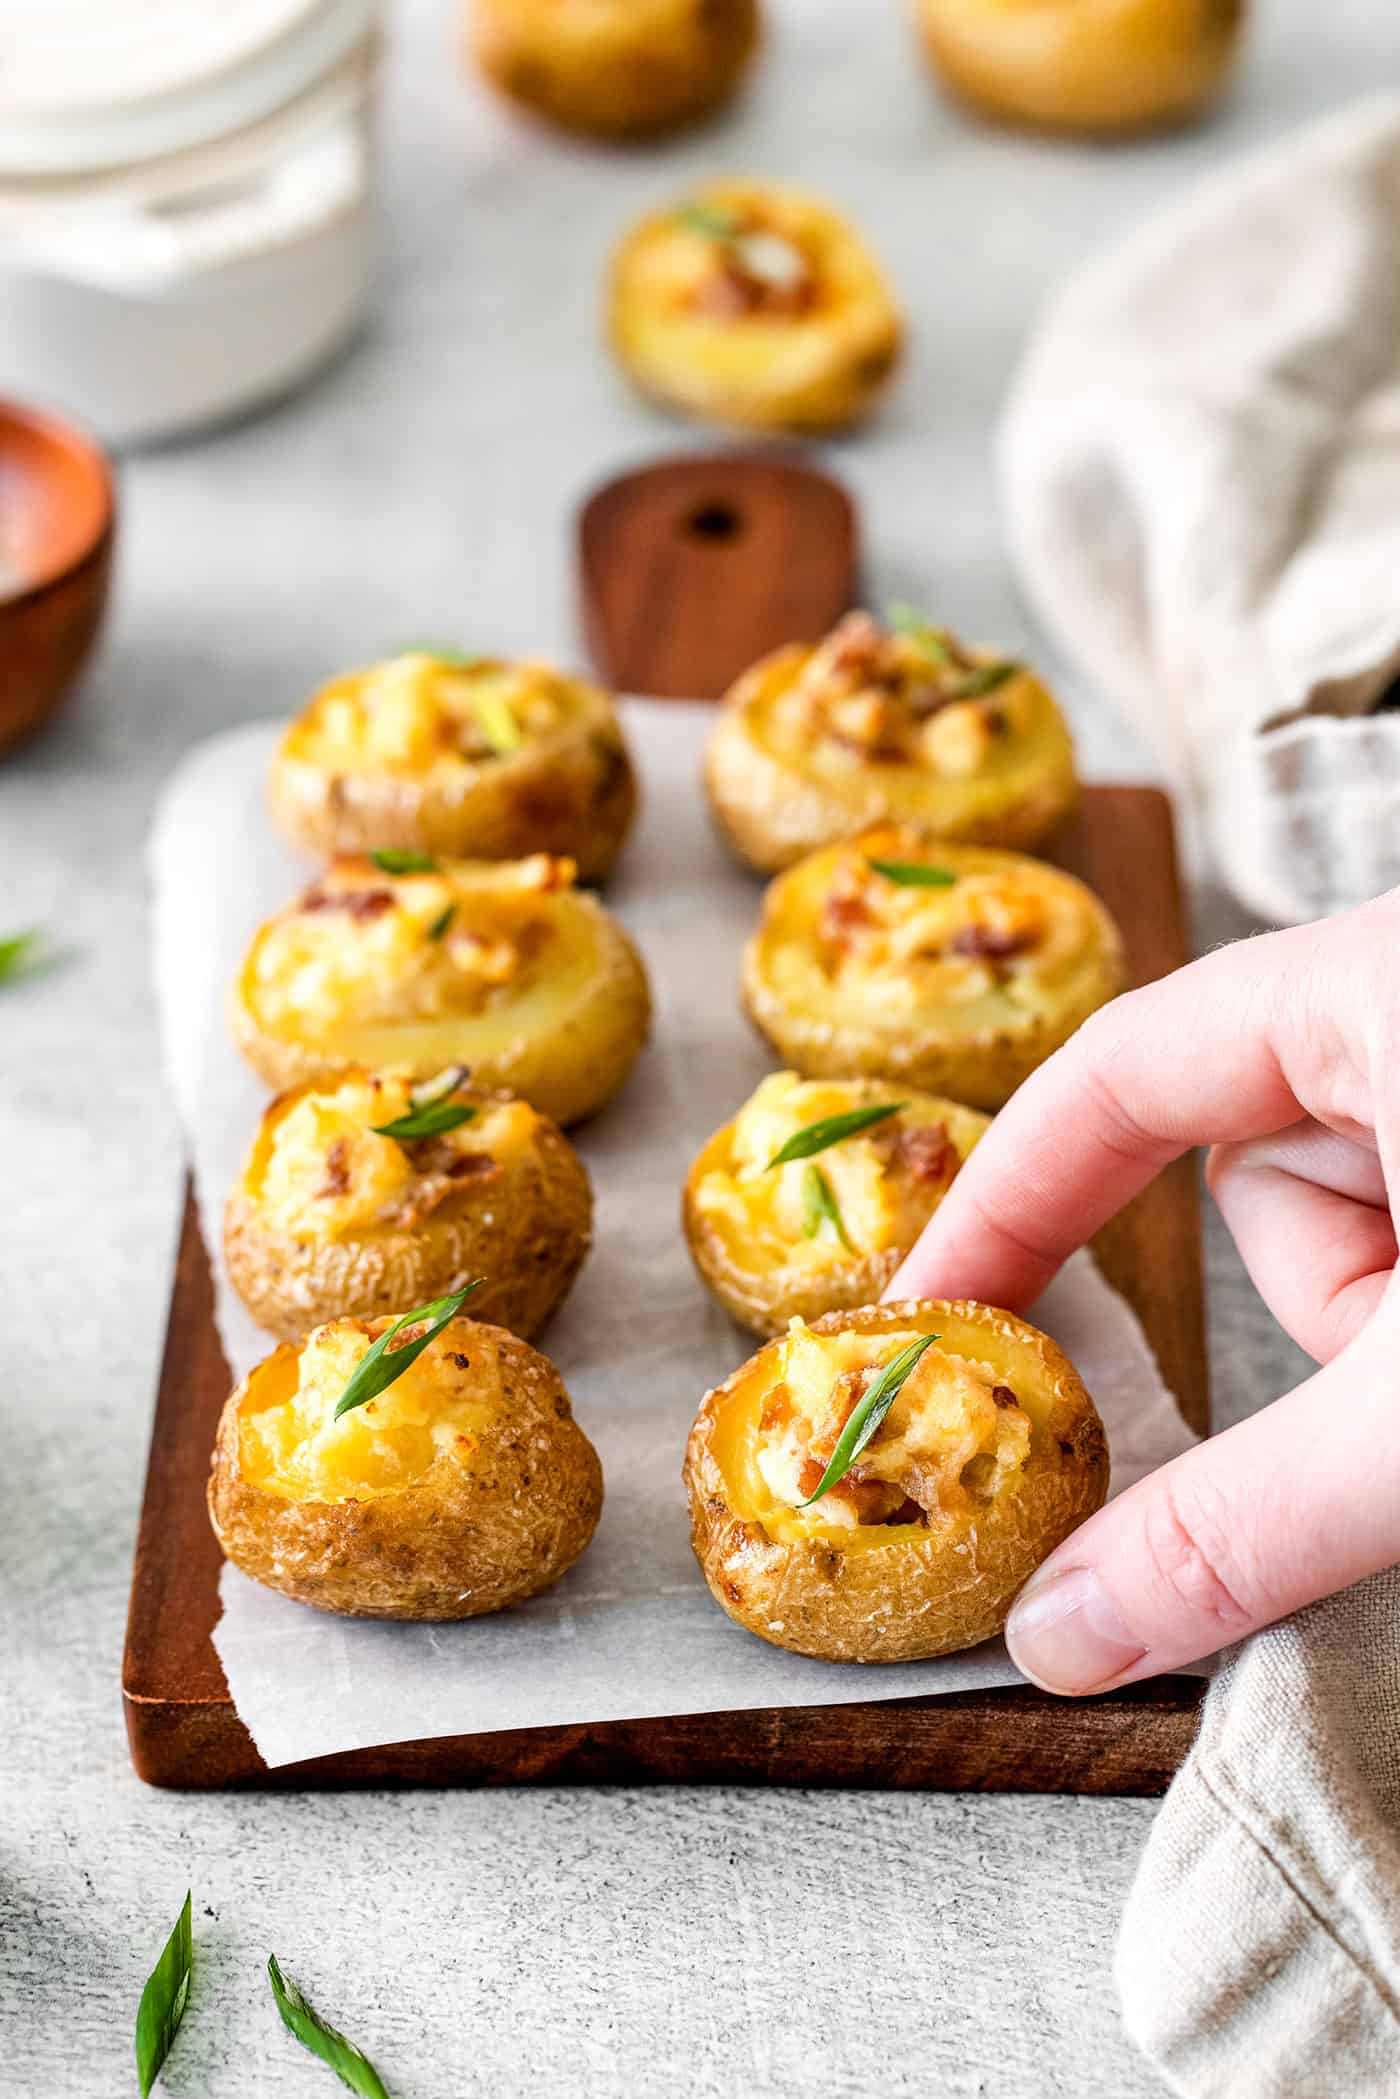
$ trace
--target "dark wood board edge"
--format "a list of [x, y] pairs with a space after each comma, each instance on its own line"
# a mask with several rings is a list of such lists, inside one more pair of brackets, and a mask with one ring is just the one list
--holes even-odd
[[[666, 1783], [748, 1783], [1124, 1794], [1163, 1791], [1192, 1741], [1203, 1684], [1196, 1678], [1167, 1678], [1100, 1699], [1064, 1702], [1022, 1687], [949, 1697], [653, 1719], [388, 1745], [267, 1772], [232, 1704], [212, 1642], [220, 1557], [205, 1511], [203, 1489], [217, 1414], [230, 1381], [213, 1322], [213, 1281], [188, 1187], [133, 1575], [122, 1682], [128, 1733], [137, 1775], [155, 1785], [206, 1790], [239, 1785], [308, 1786]], [[1199, 1202], [1194, 1167], [1184, 1159], [1156, 1181], [1095, 1244], [1106, 1270], [1137, 1306], [1186, 1418], [1202, 1433], [1208, 1428]], [[1127, 912], [1135, 976], [1146, 981], [1185, 960], [1186, 940], [1167, 799], [1153, 788], [1089, 789], [1097, 820], [1068, 832], [1054, 856], [1110, 895], [1135, 890], [1152, 908]]]

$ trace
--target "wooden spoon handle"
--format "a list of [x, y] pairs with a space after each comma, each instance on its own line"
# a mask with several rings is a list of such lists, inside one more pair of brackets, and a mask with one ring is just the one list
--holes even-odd
[[766, 652], [794, 640], [817, 640], [856, 600], [858, 584], [858, 529], [854, 505], [844, 490], [826, 475], [788, 460], [736, 455], [696, 455], [667, 460], [613, 480], [594, 493], [580, 513], [578, 542], [582, 617], [587, 645], [600, 677], [614, 689], [657, 696], [718, 699], [742, 671]]

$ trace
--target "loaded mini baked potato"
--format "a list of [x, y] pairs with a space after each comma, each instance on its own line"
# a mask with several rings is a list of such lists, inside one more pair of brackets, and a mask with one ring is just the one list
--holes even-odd
[[805, 1080], [785, 1071], [766, 1077], [733, 1120], [717, 1131], [694, 1160], [684, 1188], [684, 1226], [693, 1259], [709, 1290], [740, 1324], [763, 1336], [780, 1333], [794, 1316], [810, 1321], [826, 1313], [877, 1301], [988, 1124], [984, 1116], [957, 1103], [874, 1079]]
[[1245, 17], [1245, 0], [918, 0], [918, 21], [929, 60], [946, 85], [965, 102], [994, 118], [1046, 129], [1086, 133], [1134, 131], [1187, 119], [1217, 94], [1232, 67]]
[[[695, 1553], [716, 1601], [738, 1624], [776, 1645], [831, 1661], [914, 1661], [975, 1645], [999, 1632], [1014, 1596], [1045, 1557], [1105, 1500], [1110, 1465], [1102, 1423], [1074, 1368], [1051, 1340], [1011, 1314], [966, 1302], [903, 1302], [836, 1313], [772, 1340], [701, 1403], [684, 1461]], [[895, 1396], [862, 1448], [861, 1437], [893, 1389]]]
[[582, 0], [472, 0], [471, 29], [473, 50], [486, 76], [516, 102], [563, 128], [606, 136], [638, 136], [659, 132], [699, 118], [721, 104], [734, 89], [757, 44], [760, 24], [757, 0]]
[[385, 1390], [338, 1416], [336, 1410], [375, 1344], [394, 1332], [395, 1321], [338, 1319], [315, 1330], [302, 1344], [283, 1343], [232, 1393], [221, 1414], [208, 1491], [211, 1520], [226, 1556], [249, 1576], [317, 1609], [361, 1617], [428, 1620], [465, 1618], [506, 1608], [551, 1585], [577, 1559], [591, 1539], [602, 1505], [602, 1472], [593, 1446], [573, 1419], [568, 1394], [552, 1363], [504, 1329], [456, 1316], [414, 1358], [411, 1344], [432, 1326], [411, 1324], [394, 1337], [411, 1361]]
[[575, 891], [572, 862], [537, 854], [519, 862], [441, 861], [422, 871], [400, 872], [392, 856], [344, 856], [255, 934], [234, 986], [231, 1019], [239, 1048], [262, 1078], [279, 1088], [350, 1066], [403, 1070], [422, 1081], [455, 1064], [467, 1065], [481, 1087], [509, 1089], [561, 1124], [575, 1121], [597, 1110], [621, 1087], [646, 1037], [650, 995], [640, 959], [623, 929], [592, 897]]
[[1036, 845], [1071, 811], [1078, 797], [1073, 748], [1063, 717], [1048, 691], [1024, 665], [966, 648], [947, 632], [907, 615], [901, 631], [884, 631], [865, 613], [855, 612], [818, 646], [793, 644], [768, 655], [740, 678], [727, 697], [706, 753], [706, 786], [714, 818], [738, 857], [760, 872], [776, 872], [813, 850], [885, 821], [908, 823], [933, 837], [1012, 846]]
[[1043, 862], [987, 848], [931, 844], [915, 832], [890, 826], [808, 856], [769, 884], [758, 929], [745, 950], [742, 987], [746, 1010], [786, 1063], [811, 1077], [865, 1074], [942, 1093], [983, 1109], [994, 1109], [1095, 1010], [1124, 987], [1121, 938], [1106, 908], [1079, 880]]
[[419, 1087], [401, 1073], [372, 1073], [356, 1068], [293, 1088], [271, 1102], [225, 1211], [224, 1248], [229, 1278], [255, 1320], [273, 1335], [292, 1340], [339, 1316], [367, 1320], [458, 1290], [473, 1277], [483, 1277], [472, 1313], [530, 1339], [564, 1298], [590, 1248], [592, 1196], [586, 1169], [556, 1125], [522, 1100], [482, 1091], [457, 1066]]
[[628, 831], [637, 802], [633, 771], [612, 701], [600, 688], [542, 665], [413, 653], [338, 677], [318, 693], [284, 733], [269, 768], [269, 799], [274, 819], [287, 837], [319, 855], [390, 847], [465, 858], [510, 859], [542, 851], [573, 857], [584, 881], [606, 876]]
[[903, 336], [900, 314], [882, 273], [850, 226], [828, 205], [806, 193], [746, 181], [709, 182], [688, 200], [648, 216], [622, 241], [612, 264], [609, 323], [612, 345], [622, 367], [642, 390], [675, 409], [727, 423], [777, 430], [824, 430], [850, 423], [868, 411], [895, 368]]

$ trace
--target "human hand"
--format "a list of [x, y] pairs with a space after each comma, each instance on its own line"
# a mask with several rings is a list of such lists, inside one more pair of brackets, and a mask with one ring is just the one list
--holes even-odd
[[1400, 1558], [1400, 1297], [1392, 1190], [1400, 1190], [1400, 890], [1345, 915], [1227, 947], [1102, 1009], [1018, 1091], [988, 1132], [890, 1285], [888, 1297], [968, 1297], [1019, 1310], [1034, 1300], [1064, 1260], [1172, 1159], [1196, 1145], [1210, 1146], [1206, 1178], [1255, 1284], [1279, 1323], [1323, 1367], [1262, 1412], [1159, 1469], [1098, 1512], [1051, 1555], [1016, 1600], [1006, 1629], [1013, 1660], [1046, 1689], [1074, 1695], [1111, 1688], [1191, 1662]]

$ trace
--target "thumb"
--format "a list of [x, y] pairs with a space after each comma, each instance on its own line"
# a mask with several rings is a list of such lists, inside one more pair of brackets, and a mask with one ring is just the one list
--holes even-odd
[[1325, 1368], [1267, 1409], [1163, 1467], [1105, 1506], [1051, 1555], [1017, 1598], [1005, 1630], [1012, 1658], [1026, 1676], [1047, 1690], [1073, 1696], [1105, 1690], [1203, 1659], [1259, 1628], [1400, 1559], [1400, 1448], [1395, 1409], [1400, 1390], [1400, 1308], [1393, 1288], [1363, 1332]]

